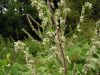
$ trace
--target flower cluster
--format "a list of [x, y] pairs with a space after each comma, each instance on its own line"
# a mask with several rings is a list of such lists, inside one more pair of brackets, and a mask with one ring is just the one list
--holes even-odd
[[18, 41], [14, 43], [15, 52], [17, 53], [19, 50], [23, 50], [24, 49], [26, 45], [22, 42], [20, 41]]
[[59, 69], [59, 73], [62, 74], [62, 73], [64, 69], [65, 68], [60, 67]]
[[81, 32], [80, 24], [78, 24], [77, 27], [77, 31], [80, 32]]
[[77, 26], [77, 31], [81, 32], [80, 24], [84, 22], [85, 13], [85, 9], [88, 7], [90, 10], [92, 8], [92, 4], [88, 2], [85, 2], [84, 6], [82, 6], [82, 9], [80, 17], [79, 24]]
[[90, 49], [87, 53], [86, 55], [87, 55], [86, 63], [85, 63], [83, 68], [82, 71], [84, 74], [87, 74], [88, 71], [92, 69], [95, 70], [96, 65], [95, 67], [96, 63], [97, 65], [98, 59], [94, 57], [93, 58], [93, 54], [96, 54], [97, 52], [97, 47], [94, 45], [92, 45]]
[[[47, 24], [49, 19], [46, 17], [43, 19], [42, 25], [45, 26], [47, 25], [45, 24]], [[40, 14], [41, 14], [41, 13], [40, 12]]]
[[[35, 0], [31, 0], [32, 4], [33, 7], [34, 5], [37, 9], [39, 13], [39, 18], [42, 19], [42, 26], [46, 26], [49, 21], [50, 23], [50, 17], [51, 15], [45, 1], [43, 0], [37, 0], [39, 1]], [[52, 5], [53, 5], [53, 4], [52, 3]]]
[[47, 45], [45, 44], [49, 42], [49, 39], [47, 38], [43, 38], [43, 40], [42, 44], [45, 45]]
[[29, 49], [26, 47], [24, 51], [23, 51], [25, 59], [26, 59], [27, 67], [29, 68], [33, 75], [35, 75], [34, 62], [32, 59], [31, 55], [29, 53]]
[[71, 59], [70, 61], [69, 56], [66, 57], [68, 62], [71, 63]]
[[100, 26], [100, 18], [96, 23], [97, 26]]
[[90, 9], [92, 8], [92, 4], [88, 2], [85, 2], [85, 4], [82, 8], [82, 12], [80, 17], [80, 21], [83, 22], [85, 10], [87, 7]]
[[92, 8], [92, 4], [88, 2], [85, 2], [85, 3], [84, 7], [88, 7], [90, 10]]
[[80, 22], [83, 22], [84, 20], [84, 16], [80, 16]]
[[60, 0], [60, 2], [58, 2], [58, 6], [60, 7], [64, 5], [65, 3], [65, 1], [64, 0]]
[[15, 52], [19, 52], [19, 49], [21, 53], [21, 50], [24, 54], [25, 59], [27, 64], [28, 69], [29, 68], [33, 75], [35, 75], [34, 62], [32, 59], [31, 55], [29, 54], [29, 50], [27, 46], [26, 48], [26, 44], [22, 43], [24, 42], [18, 41], [14, 43], [15, 51]]
[[99, 37], [100, 37], [100, 18], [96, 23], [96, 30], [98, 31], [96, 31]]
[[79, 36], [75, 35], [74, 34], [73, 39], [77, 39], [78, 37]]
[[58, 21], [60, 17], [61, 11], [58, 9], [57, 8], [54, 15], [55, 17], [56, 25], [59, 25]]
[[92, 69], [95, 70], [96, 69], [96, 65], [95, 67], [96, 63], [98, 65], [100, 65], [100, 64], [98, 64], [99, 59], [100, 57], [97, 58], [93, 56], [94, 54], [98, 55], [98, 47], [100, 50], [100, 44], [99, 37], [98, 39], [96, 28], [94, 31], [94, 35], [92, 39], [91, 37], [91, 45], [90, 49], [87, 53], [86, 55], [87, 55], [86, 63], [83, 68], [83, 73], [86, 74], [87, 74], [87, 71]]
[[52, 46], [49, 50], [56, 50], [57, 49], [56, 46]]
[[85, 8], [86, 7], [82, 6], [82, 9], [80, 17], [79, 22], [77, 26], [77, 31], [80, 32], [81, 32], [80, 24], [84, 21]]
[[71, 9], [69, 8], [65, 8], [63, 11], [65, 14], [71, 12]]
[[66, 2], [65, 0], [60, 0], [58, 3], [59, 8], [57, 9], [56, 9], [55, 13], [56, 23], [58, 26], [58, 20], [60, 20], [60, 24], [62, 29], [64, 30], [66, 29], [64, 29], [66, 25], [65, 26], [66, 16], [71, 10], [71, 9], [67, 7]]
[[56, 33], [52, 31], [48, 31], [46, 34], [50, 37], [53, 37], [55, 34]]
[[[58, 50], [54, 53], [56, 53], [57, 52], [59, 60], [60, 58], [63, 64], [64, 72], [66, 75], [66, 64], [64, 52], [65, 46], [64, 48], [65, 44], [65, 38], [63, 28], [65, 28], [65, 24], [66, 18], [67, 13], [71, 11], [69, 10], [71, 9], [67, 8], [65, 1], [66, 0], [61, 0], [58, 2], [58, 6], [59, 6], [57, 10], [56, 8], [54, 12], [52, 8], [53, 7], [54, 9], [54, 4], [52, 0], [47, 0], [47, 4], [44, 0], [40, 0], [34, 1], [36, 0], [30, 0], [32, 1], [32, 5], [36, 7], [39, 12], [39, 18], [42, 19], [42, 25], [41, 25], [44, 31], [45, 29], [47, 32], [44, 38], [43, 37], [43, 41], [42, 44], [46, 46], [51, 44], [48, 44], [50, 40], [49, 36], [50, 37], [54, 36], [53, 38], [54, 40], [52, 41], [56, 43], [55, 44], [53, 48], [54, 49]], [[53, 58], [54, 55], [50, 55], [52, 56], [49, 56], [48, 60], [51, 60], [49, 59]], [[55, 27], [54, 30], [54, 32], [51, 32], [51, 30], [54, 26]], [[59, 25], [61, 26], [58, 26]], [[47, 50], [47, 47], [46, 48]]]

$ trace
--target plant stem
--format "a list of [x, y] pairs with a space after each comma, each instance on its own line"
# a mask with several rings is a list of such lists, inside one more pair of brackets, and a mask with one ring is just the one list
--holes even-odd
[[64, 71], [64, 75], [68, 75], [67, 74], [66, 61], [64, 53], [64, 48], [62, 47], [61, 36], [61, 30], [60, 26], [56, 24], [56, 20], [54, 14], [53, 10], [52, 12], [51, 1], [47, 0], [47, 4], [50, 12], [51, 14], [51, 20], [53, 25], [54, 25], [56, 33], [58, 43], [57, 41], [56, 45], [57, 44], [61, 54], [62, 60]]
[[67, 70], [66, 65], [66, 61], [64, 53], [64, 48], [62, 47], [62, 43], [60, 37], [61, 32], [60, 31], [60, 27], [58, 27], [57, 30], [57, 34], [58, 38], [57, 36], [58, 42], [58, 44], [61, 56], [62, 56], [62, 60], [64, 71], [64, 75], [67, 75]]

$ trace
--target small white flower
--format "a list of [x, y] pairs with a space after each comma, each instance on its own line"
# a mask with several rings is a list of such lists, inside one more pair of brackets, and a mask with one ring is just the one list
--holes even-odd
[[22, 42], [20, 41], [16, 41], [18, 42], [14, 42], [15, 52], [18, 52], [18, 50], [23, 50], [24, 49], [26, 45]]
[[84, 16], [81, 16], [80, 18], [80, 22], [83, 22], [84, 20]]
[[64, 36], [62, 36], [61, 39], [63, 42], [66, 40]]
[[86, 7], [82, 6], [82, 12], [80, 13], [84, 14], [85, 12], [85, 8]]
[[76, 35], [74, 35], [73, 38], [78, 38], [78, 36]]
[[100, 18], [96, 23], [97, 26], [100, 26]]
[[71, 42], [69, 42], [69, 46], [74, 46], [74, 44], [71, 40]]
[[60, 2], [60, 6], [63, 6], [65, 2], [63, 1], [65, 0], [61, 0]]
[[51, 54], [48, 58], [49, 61], [51, 59], [55, 56], [52, 55]]
[[10, 64], [5, 65], [8, 67], [10, 67]]
[[91, 50], [95, 50], [96, 48], [95, 44], [94, 46], [91, 47]]
[[58, 8], [55, 13], [55, 16], [59, 16], [60, 14], [60, 10]]
[[81, 32], [82, 30], [81, 29], [77, 29], [77, 31]]
[[51, 37], [53, 37], [54, 34], [55, 36], [55, 32], [51, 31], [48, 31], [46, 34]]
[[67, 56], [67, 59], [69, 63], [71, 63], [71, 59], [70, 61], [69, 56]]
[[58, 55], [60, 55], [60, 52], [56, 51], [54, 52]]
[[92, 8], [92, 4], [88, 2], [87, 3], [86, 1], [84, 6], [89, 8], [90, 10]]
[[56, 48], [56, 46], [53, 46], [49, 49], [51, 50], [55, 50]]
[[77, 29], [81, 28], [80, 27], [79, 23], [77, 26]]
[[44, 14], [42, 10], [40, 10], [39, 13], [39, 17], [42, 18], [43, 18]]
[[65, 23], [65, 21], [61, 16], [60, 18], [60, 23], [61, 25]]
[[97, 41], [93, 43], [98, 47], [96, 48], [100, 48], [100, 41]]
[[65, 68], [60, 68], [59, 71], [59, 73], [62, 73], [64, 69]]
[[48, 41], [49, 43], [49, 39], [48, 38], [44, 38], [42, 44], [45, 45]]
[[54, 3], [51, 3], [51, 5], [54, 9]]
[[91, 38], [91, 41], [94, 42], [96, 40], [93, 38]]
[[62, 11], [65, 13], [67, 13], [71, 12], [71, 9], [70, 8], [66, 8]]
[[33, 60], [29, 60], [28, 63], [33, 64], [35, 62]]

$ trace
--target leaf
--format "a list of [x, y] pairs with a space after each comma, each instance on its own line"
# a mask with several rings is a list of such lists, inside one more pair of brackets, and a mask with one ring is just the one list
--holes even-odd
[[7, 60], [6, 59], [2, 59], [1, 61], [0, 59], [0, 67], [5, 66], [7, 64]]

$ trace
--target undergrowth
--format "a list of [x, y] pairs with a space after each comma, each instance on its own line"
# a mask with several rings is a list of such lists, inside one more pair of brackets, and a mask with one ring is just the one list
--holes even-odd
[[[21, 29], [29, 36], [29, 39], [26, 39], [23, 41], [18, 40], [17, 42], [9, 40], [9, 39], [5, 41], [1, 36], [0, 39], [0, 75], [100, 75], [100, 20], [99, 20], [96, 22], [87, 18], [85, 15], [86, 15], [86, 11], [92, 10], [92, 4], [86, 1], [82, 7], [81, 15], [80, 16], [79, 21], [76, 25], [76, 27], [73, 31], [72, 29], [68, 34], [65, 34], [66, 26], [66, 17], [71, 11], [72, 10], [68, 7], [67, 6], [66, 0], [59, 0], [61, 1], [57, 3], [59, 7], [53, 11], [53, 2], [49, 0], [46, 2], [43, 0], [32, 0], [32, 3], [33, 7], [36, 7], [38, 12], [39, 12], [39, 17], [42, 21], [41, 25], [33, 19], [31, 15], [27, 14], [27, 18], [29, 22], [30, 26], [35, 33], [41, 38], [41, 41], [38, 41], [32, 38], [32, 37], [25, 29]], [[31, 22], [32, 19], [37, 25], [38, 29], [35, 29]], [[42, 28], [42, 32], [40, 29], [38, 28]]]

